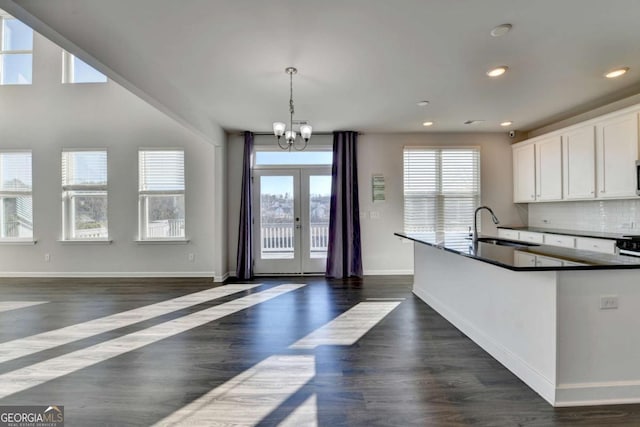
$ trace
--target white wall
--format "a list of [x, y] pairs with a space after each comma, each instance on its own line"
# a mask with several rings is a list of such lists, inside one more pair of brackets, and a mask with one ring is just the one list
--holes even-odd
[[[481, 147], [481, 161], [482, 203], [492, 207], [502, 224], [517, 225], [527, 224], [526, 210], [520, 210], [512, 201], [512, 167], [511, 140], [504, 133], [461, 133], [451, 134], [422, 133], [418, 134], [367, 134], [359, 136], [358, 157], [363, 264], [365, 274], [411, 274], [413, 270], [413, 246], [392, 234], [403, 229], [403, 146], [477, 145]], [[236, 261], [239, 202], [243, 140], [240, 135], [230, 135], [228, 149], [228, 205], [229, 227], [228, 231], [229, 271], [235, 271]], [[384, 174], [387, 201], [372, 203], [371, 178], [372, 174]], [[487, 215], [482, 214], [482, 231], [486, 234], [497, 234], [495, 227]], [[315, 144], [331, 145], [332, 136], [315, 136], [311, 139]], [[256, 137], [256, 144], [276, 144], [272, 136]], [[379, 212], [379, 219], [371, 219], [370, 211]]]
[[[8, 244], [0, 245], [0, 276], [151, 276], [155, 275], [188, 276], [222, 276], [226, 267], [224, 209], [224, 170], [225, 142], [222, 134], [221, 146], [216, 148], [115, 83], [61, 85], [61, 49], [35, 33], [33, 86], [0, 86], [0, 149], [31, 149], [33, 153], [34, 236], [38, 244], [29, 246]], [[137, 152], [139, 147], [172, 147], [185, 149], [186, 186], [186, 228], [191, 242], [186, 245], [143, 245], [133, 242], [137, 237]], [[113, 244], [65, 244], [57, 242], [61, 236], [61, 177], [60, 167], [61, 149], [74, 148], [108, 148], [109, 229]], [[195, 262], [188, 262], [189, 253], [195, 254]], [[51, 262], [45, 262], [45, 254], [50, 254]]]

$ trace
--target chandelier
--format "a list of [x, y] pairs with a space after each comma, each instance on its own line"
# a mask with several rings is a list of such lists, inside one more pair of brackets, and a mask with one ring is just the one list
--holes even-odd
[[[293, 100], [293, 88], [292, 84], [293, 74], [297, 74], [297, 69], [293, 67], [288, 67], [284, 70], [290, 77], [290, 94], [289, 107], [290, 117], [289, 130], [286, 130], [286, 124], [282, 122], [273, 122], [273, 128], [274, 134], [277, 139], [278, 145], [281, 149], [290, 151], [292, 146], [296, 150], [301, 151], [305, 149], [312, 133], [312, 126], [305, 123], [300, 126], [300, 135], [305, 144], [298, 144], [297, 132], [293, 128], [294, 103]], [[282, 136], [284, 136], [284, 141], [282, 141]]]

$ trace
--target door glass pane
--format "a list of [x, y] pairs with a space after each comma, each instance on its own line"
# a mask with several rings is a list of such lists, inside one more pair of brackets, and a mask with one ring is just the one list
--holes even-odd
[[265, 259], [294, 259], [294, 230], [295, 226], [294, 211], [294, 176], [260, 176], [260, 258]]
[[312, 258], [326, 258], [327, 254], [328, 240], [329, 216], [331, 188], [331, 176], [325, 175], [309, 176], [309, 202], [310, 224], [309, 229], [310, 237], [310, 252], [309, 256]]

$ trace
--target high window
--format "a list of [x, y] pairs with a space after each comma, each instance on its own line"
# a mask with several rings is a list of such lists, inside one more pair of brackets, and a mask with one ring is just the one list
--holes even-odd
[[79, 83], [103, 83], [107, 82], [107, 77], [75, 56], [63, 50], [63, 77], [62, 82], [74, 84]]
[[5, 85], [23, 85], [32, 83], [33, 30], [16, 19], [8, 16], [0, 16], [0, 84]]
[[103, 150], [96, 150], [68, 151], [64, 150], [62, 154], [62, 188], [63, 210], [63, 240], [108, 240], [107, 201], [108, 197], [107, 190], [107, 152]]
[[185, 189], [184, 166], [184, 150], [139, 150], [139, 240], [185, 240]]
[[33, 240], [32, 179], [32, 155], [30, 151], [0, 152], [0, 240], [6, 241], [17, 240]]
[[473, 212], [480, 202], [480, 152], [478, 147], [450, 147], [445, 148], [425, 147], [404, 147], [404, 231], [408, 233], [424, 233], [429, 234], [444, 233], [448, 241], [467, 236], [469, 228], [473, 223]]

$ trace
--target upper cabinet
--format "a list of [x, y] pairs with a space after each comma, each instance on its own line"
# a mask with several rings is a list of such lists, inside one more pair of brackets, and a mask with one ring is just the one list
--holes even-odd
[[535, 142], [536, 160], [536, 201], [555, 201], [562, 200], [562, 148], [560, 135], [539, 140]]
[[638, 114], [634, 113], [604, 121], [597, 125], [596, 160], [597, 168], [598, 198], [620, 198], [636, 196], [636, 178], [635, 163], [638, 158]]
[[514, 202], [519, 203], [570, 200], [613, 199], [636, 197], [636, 172], [635, 163], [639, 156], [639, 106], [612, 114], [513, 145]]
[[517, 147], [513, 147], [514, 197], [514, 201], [520, 203], [525, 203], [535, 201], [536, 189], [535, 184], [536, 180], [535, 171], [535, 148], [533, 144], [529, 144]]
[[596, 197], [595, 192], [596, 178], [595, 159], [596, 148], [595, 139], [595, 126], [591, 125], [582, 127], [566, 133], [562, 135], [563, 145], [563, 179], [564, 195], [566, 200], [575, 200], [592, 199]]
[[524, 144], [513, 147], [514, 177], [514, 202], [525, 203], [537, 201], [549, 201], [562, 200], [562, 148], [560, 135], [547, 138], [540, 139]]

